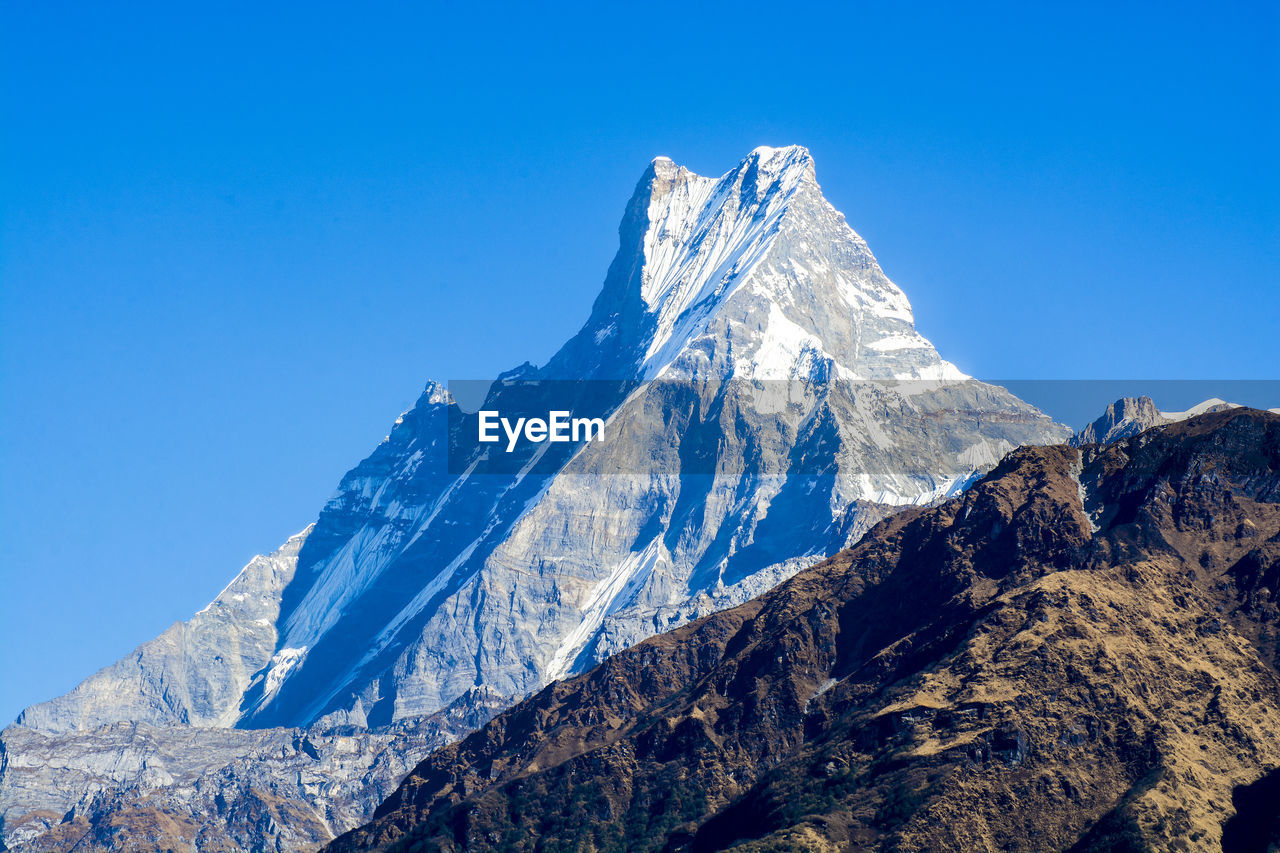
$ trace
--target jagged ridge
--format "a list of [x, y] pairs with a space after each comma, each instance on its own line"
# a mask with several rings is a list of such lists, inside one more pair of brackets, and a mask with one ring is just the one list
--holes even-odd
[[1280, 762], [1275, 589], [1280, 588], [1280, 416], [1238, 408], [1197, 417], [1106, 446], [1029, 448], [1014, 452], [968, 493], [933, 509], [907, 511], [881, 523], [856, 547], [802, 573], [762, 598], [647, 641], [571, 681], [551, 686], [420, 765], [368, 825], [328, 849], [565, 849], [626, 850], [801, 849], [990, 850], [1217, 849], [1235, 787], [1251, 783]]

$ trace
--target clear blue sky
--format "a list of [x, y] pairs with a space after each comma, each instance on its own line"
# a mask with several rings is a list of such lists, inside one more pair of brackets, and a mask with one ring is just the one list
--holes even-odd
[[637, 5], [347, 4], [5, 4], [0, 32], [0, 718], [53, 695], [204, 605], [252, 554], [269, 550], [311, 521], [343, 472], [372, 449], [428, 378], [489, 376], [524, 360], [543, 361], [583, 322], [612, 255], [623, 205], [650, 158], [663, 153], [704, 174], [721, 174], [757, 144], [806, 144], [815, 155], [820, 183], [915, 303], [920, 329], [965, 371], [990, 378], [1276, 378], [1280, 347], [1279, 23], [1274, 3], [704, 4]]

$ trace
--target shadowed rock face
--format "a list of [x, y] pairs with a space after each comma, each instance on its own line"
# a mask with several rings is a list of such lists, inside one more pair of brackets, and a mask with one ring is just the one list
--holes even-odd
[[858, 545], [799, 575], [763, 597], [643, 642], [571, 681], [554, 684], [418, 766], [368, 825], [335, 841], [331, 850], [589, 849], [644, 850], [786, 849], [1015, 850], [1219, 849], [1234, 800], [1252, 807], [1227, 838], [1269, 834], [1275, 812], [1240, 792], [1280, 764], [1280, 679], [1277, 675], [1277, 590], [1280, 586], [1280, 416], [1238, 408], [1192, 418], [1105, 446], [1028, 448], [1016, 451], [966, 494], [933, 508], [908, 510], [878, 524]]
[[1224, 824], [1222, 842], [1223, 853], [1251, 853], [1274, 850], [1280, 847], [1280, 770], [1274, 770], [1251, 784], [1238, 786], [1233, 793], [1233, 805], [1236, 813]]

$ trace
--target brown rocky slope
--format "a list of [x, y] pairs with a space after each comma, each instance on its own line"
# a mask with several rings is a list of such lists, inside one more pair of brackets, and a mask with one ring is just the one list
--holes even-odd
[[857, 545], [756, 600], [646, 641], [577, 678], [554, 684], [419, 765], [366, 826], [337, 839], [329, 850], [612, 850], [1215, 850], [1226, 840], [1229, 850], [1264, 849], [1280, 803], [1267, 792], [1280, 786], [1280, 705], [1276, 600], [1280, 585], [1280, 416], [1239, 408], [1157, 428], [1109, 446], [1028, 448], [1016, 451], [966, 494], [934, 508], [908, 511], [882, 522]]

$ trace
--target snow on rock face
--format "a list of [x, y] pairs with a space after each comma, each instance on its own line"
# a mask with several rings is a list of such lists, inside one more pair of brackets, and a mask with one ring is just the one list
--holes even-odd
[[[724, 176], [707, 179], [660, 157], [646, 170], [622, 221], [619, 251], [586, 325], [544, 368], [522, 367], [521, 378], [691, 378], [701, 381], [814, 381], [818, 385], [783, 389], [776, 409], [738, 388], [647, 386], [614, 405], [613, 420], [632, 427], [626, 441], [594, 448], [628, 476], [593, 478], [531, 472], [535, 458], [513, 479], [450, 473], [443, 462], [451, 397], [433, 382], [372, 455], [346, 476], [303, 545], [270, 626], [272, 634], [235, 710], [219, 707], [218, 725], [303, 725], [338, 712], [374, 725], [438, 710], [478, 684], [515, 697], [592, 664], [607, 651], [713, 609], [737, 603], [841, 547], [893, 507], [923, 503], [954, 492], [1013, 445], [1064, 438], [1063, 430], [1003, 390], [969, 380], [916, 332], [907, 296], [886, 277], [866, 245], [822, 195], [808, 150], [796, 146], [757, 149]], [[683, 447], [720, 447], [703, 477], [682, 476]]]
[[[640, 374], [653, 378], [673, 368], [700, 375], [793, 378], [806, 375], [813, 365], [803, 355], [807, 352], [837, 364], [842, 377], [963, 380], [965, 375], [939, 357], [929, 342], [916, 332], [907, 296], [886, 277], [864, 242], [820, 193], [810, 152], [800, 146], [755, 149], [739, 166], [718, 179], [698, 176], [664, 158], [653, 162], [638, 296], [654, 326], [640, 356]], [[717, 342], [736, 349], [732, 359], [712, 346]]]
[[1216, 398], [1210, 398], [1184, 411], [1176, 412], [1160, 412], [1161, 416], [1169, 421], [1176, 421], [1185, 420], [1198, 415], [1235, 408], [1239, 408], [1239, 405]]
[[782, 149], [757, 149], [734, 170], [718, 180], [697, 176], [669, 161], [656, 161], [648, 214], [650, 225], [644, 239], [644, 268], [640, 297], [655, 318], [658, 326], [643, 358], [646, 368], [658, 370], [687, 342], [690, 329], [715, 312], [717, 307], [750, 273], [771, 248], [784, 212], [803, 180], [812, 175], [812, 162], [804, 148]]

